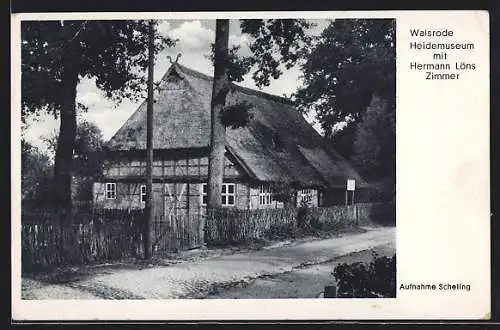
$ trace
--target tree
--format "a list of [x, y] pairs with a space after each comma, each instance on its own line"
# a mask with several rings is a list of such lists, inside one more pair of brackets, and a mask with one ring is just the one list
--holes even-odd
[[391, 176], [395, 173], [395, 136], [395, 112], [389, 107], [388, 102], [375, 95], [374, 95], [371, 103], [358, 126], [356, 132], [353, 147], [353, 158], [359, 170], [368, 178], [383, 178]]
[[[303, 53], [305, 60], [301, 67], [305, 84], [293, 95], [301, 111], [314, 111], [325, 133], [325, 138], [345, 157], [352, 160], [353, 164], [365, 178], [374, 183], [368, 197], [393, 201], [395, 189], [395, 21], [388, 19], [339, 19], [331, 22], [318, 38], [314, 41], [314, 45]], [[345, 125], [338, 129], [340, 123]]]
[[[96, 85], [106, 92], [107, 97], [117, 102], [125, 97], [134, 99], [139, 97], [144, 88], [144, 72], [147, 66], [147, 21], [135, 20], [97, 21], [88, 20], [84, 21], [23, 21], [21, 26], [22, 76], [22, 119], [31, 114], [46, 111], [60, 118], [60, 127], [55, 156], [54, 176], [55, 184], [55, 205], [65, 211], [71, 209], [71, 177], [70, 170], [72, 164], [76, 133], [76, 119], [77, 109], [83, 107], [76, 104], [76, 87], [81, 77], [96, 77]], [[174, 43], [171, 39], [160, 37], [156, 39], [156, 52]]]
[[42, 204], [44, 199], [45, 198], [50, 195], [50, 182], [52, 178], [52, 165], [48, 156], [30, 143], [23, 139], [21, 141], [21, 191], [23, 204], [30, 204], [35, 205]]
[[102, 154], [104, 143], [104, 139], [101, 130], [93, 122], [84, 121], [78, 125], [76, 135], [74, 153], [74, 166], [72, 167], [74, 172], [82, 176], [95, 178], [101, 175], [102, 171]]
[[225, 145], [225, 128], [220, 117], [230, 88], [229, 73], [229, 65], [226, 64], [228, 57], [229, 25], [229, 20], [225, 19], [218, 19], [216, 22], [216, 34], [214, 48], [214, 74], [211, 104], [211, 122], [210, 149], [208, 175], [208, 185], [207, 204], [210, 209], [218, 209], [221, 205], [221, 192], [223, 176], [223, 169]]
[[253, 55], [248, 57], [240, 57], [237, 53], [239, 46], [229, 48], [228, 44], [229, 36], [229, 20], [217, 20], [215, 40], [210, 57], [214, 64], [214, 75], [211, 108], [211, 145], [209, 158], [208, 189], [208, 196], [207, 208], [216, 209], [221, 206], [221, 193], [223, 174], [223, 165], [225, 145], [225, 135], [226, 127], [236, 128], [246, 126], [251, 118], [251, 104], [246, 103], [226, 104], [226, 97], [233, 89], [232, 81], [242, 81], [244, 75], [250, 71], [253, 67], [257, 67], [252, 76], [258, 86], [264, 86], [269, 84], [271, 78], [277, 79], [282, 73], [280, 65], [290, 68], [300, 58], [299, 53], [301, 46], [309, 41], [304, 30], [312, 25], [303, 20], [285, 20], [241, 20], [241, 31], [251, 36], [253, 40], [250, 46]]
[[344, 127], [333, 129], [334, 132], [328, 136], [328, 140], [331, 141], [331, 144], [335, 150], [339, 152], [343, 157], [348, 158], [352, 157], [352, 152], [354, 140], [354, 136], [355, 136], [358, 124], [358, 121], [350, 120], [345, 123]]
[[360, 172], [366, 178], [374, 183], [369, 196], [370, 200], [375, 200], [394, 201], [395, 194], [396, 138], [395, 109], [391, 107], [388, 102], [375, 94], [370, 104], [357, 127], [353, 145], [352, 157], [354, 164]]
[[[74, 149], [71, 171], [77, 175], [94, 178], [100, 176], [102, 169], [102, 155], [104, 143], [104, 138], [101, 130], [95, 123], [84, 120], [78, 124], [76, 129]], [[55, 133], [45, 138], [44, 140], [48, 147], [49, 151], [53, 154], [55, 154], [57, 147], [59, 134]]]
[[[76, 130], [75, 143], [72, 162], [70, 171], [72, 175], [76, 180], [76, 190], [73, 196], [76, 200], [83, 201], [88, 201], [92, 199], [92, 185], [94, 180], [102, 174], [103, 164], [103, 154], [104, 140], [101, 129], [94, 123], [86, 121], [82, 121], [78, 125]], [[52, 155], [54, 155], [57, 149], [58, 139], [59, 134], [55, 133], [44, 139]]]
[[313, 110], [322, 126], [326, 137], [332, 137], [335, 124], [345, 121], [348, 117], [353, 123], [358, 121], [370, 103], [374, 93], [389, 102], [389, 106], [393, 107], [395, 100], [395, 21], [390, 19], [340, 19], [332, 21], [329, 25], [315, 41], [313, 47], [305, 50], [303, 54], [306, 60], [301, 66], [304, 80], [304, 87], [300, 88], [294, 96], [301, 110], [306, 111]]

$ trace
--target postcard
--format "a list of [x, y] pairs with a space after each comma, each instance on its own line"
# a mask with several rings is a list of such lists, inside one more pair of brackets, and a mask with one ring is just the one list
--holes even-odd
[[285, 12], [27, 13], [12, 15], [11, 71], [12, 265], [12, 319], [20, 321], [43, 320], [321, 320], [490, 319], [489, 16], [487, 11], [349, 11]]

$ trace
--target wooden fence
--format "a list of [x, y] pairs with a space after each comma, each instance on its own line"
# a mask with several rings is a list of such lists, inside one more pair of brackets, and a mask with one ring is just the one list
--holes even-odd
[[151, 227], [153, 239], [153, 252], [165, 252], [185, 250], [197, 248], [203, 246], [203, 240], [202, 221], [204, 221], [203, 216], [195, 214], [196, 215], [183, 215], [175, 217], [165, 217], [155, 218]]
[[215, 245], [224, 244], [233, 244], [250, 240], [265, 238], [265, 235], [271, 231], [279, 232], [284, 231], [295, 226], [297, 213], [295, 209], [285, 208], [280, 209], [241, 210], [229, 209], [223, 209], [218, 211], [208, 212], [207, 217], [205, 231], [207, 244]]
[[[293, 237], [297, 229], [304, 223], [317, 230], [335, 231], [375, 223], [395, 225], [395, 204], [357, 204], [352, 206], [338, 206], [322, 208], [299, 208], [248, 210], [225, 209], [203, 215], [194, 215], [164, 218], [156, 218], [151, 225], [154, 253], [177, 251], [201, 247], [205, 242], [209, 245], [222, 245], [243, 243], [256, 239]], [[61, 220], [57, 212], [45, 210], [22, 210], [22, 259], [23, 271], [30, 271], [45, 267], [76, 265], [116, 260], [122, 258], [143, 256], [143, 227], [145, 219], [143, 211], [139, 209], [128, 210], [95, 209], [79, 208]]]
[[23, 272], [39, 268], [78, 264], [84, 264], [101, 261], [114, 260], [125, 257], [135, 257], [139, 255], [141, 247], [141, 236], [139, 228], [142, 224], [142, 210], [87, 210], [77, 209], [61, 219], [55, 211], [40, 210], [22, 211], [22, 256]]
[[359, 226], [376, 225], [395, 225], [395, 204], [389, 203], [378, 203], [376, 204], [357, 204], [345, 206], [339, 206], [311, 208], [264, 209], [260, 210], [238, 210], [226, 209], [208, 214], [206, 221], [206, 241], [208, 245], [219, 245], [236, 244], [266, 238], [278, 238], [293, 237], [298, 228], [302, 228], [332, 232], [351, 229]]
[[[144, 250], [143, 229], [145, 219], [143, 210], [139, 209], [132, 210], [110, 209], [84, 209], [75, 210], [68, 215], [61, 219], [57, 212], [49, 210], [31, 210], [22, 212], [22, 259], [23, 271], [33, 271], [46, 268], [69, 265], [78, 265], [117, 260], [129, 257], [139, 258], [143, 256]], [[151, 225], [153, 252], [177, 251], [195, 248], [203, 244], [203, 234], [200, 221], [205, 220], [198, 216], [182, 217], [163, 219], [155, 219]]]

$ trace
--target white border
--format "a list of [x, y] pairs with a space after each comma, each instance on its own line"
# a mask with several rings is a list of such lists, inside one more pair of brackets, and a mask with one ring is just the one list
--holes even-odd
[[[274, 320], [290, 320], [417, 319], [478, 319], [488, 317], [490, 309], [489, 192], [489, 70], [488, 12], [484, 11], [397, 11], [291, 12], [126, 13], [87, 13], [13, 14], [11, 24], [11, 59], [12, 69], [11, 129], [13, 147], [11, 153], [12, 181], [12, 317], [17, 320]], [[397, 222], [398, 284], [402, 280], [437, 280], [432, 274], [440, 271], [441, 280], [466, 280], [472, 283], [472, 293], [447, 295], [434, 293], [398, 292], [397, 299], [316, 299], [224, 300], [66, 301], [26, 301], [20, 299], [20, 110], [20, 20], [156, 18], [160, 19], [275, 18], [397, 18]], [[408, 82], [418, 83], [416, 76], [408, 72], [407, 32], [401, 30], [403, 25], [423, 28], [436, 27], [451, 27], [462, 33], [467, 32], [480, 49], [473, 59], [482, 67], [466, 87], [450, 81], [443, 85], [415, 85], [412, 90]], [[471, 116], [456, 102], [454, 112], [449, 112], [447, 107], [450, 103], [443, 86], [453, 90], [452, 96], [467, 102]], [[437, 182], [461, 172], [454, 187], [432, 187], [433, 181]], [[431, 120], [425, 121], [429, 107], [440, 121], [445, 113], [448, 117], [438, 130]], [[432, 138], [441, 147], [440, 141], [446, 140], [455, 152], [450, 154], [433, 148]], [[472, 133], [464, 140], [455, 126], [466, 123]], [[425, 149], [420, 148], [424, 134], [430, 135]], [[439, 254], [451, 246], [459, 250], [450, 254]], [[457, 268], [444, 270], [441, 263], [452, 265]], [[464, 258], [464, 263], [454, 262], [458, 258]], [[422, 180], [428, 184], [424, 187], [418, 185]], [[428, 162], [436, 162], [430, 168]], [[443, 159], [443, 152], [449, 158]], [[416, 187], [424, 189], [416, 192]], [[455, 140], [449, 139], [451, 133]]]

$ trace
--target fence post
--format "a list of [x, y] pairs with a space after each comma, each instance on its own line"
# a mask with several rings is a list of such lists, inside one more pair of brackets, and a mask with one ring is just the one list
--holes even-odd
[[355, 213], [355, 227], [358, 227], [359, 225], [359, 217], [358, 219], [359, 215], [358, 208], [357, 204], [353, 204]]

